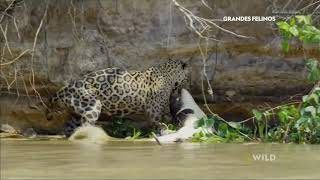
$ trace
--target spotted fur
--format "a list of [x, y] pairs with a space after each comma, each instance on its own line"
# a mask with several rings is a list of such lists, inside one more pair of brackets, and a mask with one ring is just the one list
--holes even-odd
[[[170, 94], [186, 80], [186, 64], [181, 61], [168, 61], [168, 62], [149, 68], [145, 71], [125, 71], [118, 68], [110, 68], [90, 73], [80, 79], [72, 81], [66, 86], [62, 88], [52, 97], [51, 102], [67, 108], [74, 114], [79, 116], [82, 124], [95, 124], [101, 112], [105, 113], [110, 116], [118, 115], [119, 116], [126, 116], [132, 114], [141, 114], [146, 115], [148, 119], [155, 123], [159, 122], [165, 114], [170, 114], [169, 103]], [[72, 130], [80, 124], [73, 119], [67, 123], [65, 133], [67, 136], [71, 135]]]

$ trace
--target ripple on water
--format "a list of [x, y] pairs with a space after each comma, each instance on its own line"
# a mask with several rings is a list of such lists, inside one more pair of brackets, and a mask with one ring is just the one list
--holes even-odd
[[[134, 178], [234, 178], [245, 178], [249, 177], [256, 178], [320, 178], [319, 166], [320, 158], [319, 154], [320, 145], [261, 144], [210, 144], [210, 145], [191, 143], [176, 144], [160, 146], [153, 142], [114, 141], [98, 144], [92, 143], [86, 144], [69, 141], [10, 141], [1, 139], [1, 178], [52, 178], [56, 177], [63, 178]], [[275, 154], [275, 160], [271, 161], [263, 160], [254, 160], [252, 156], [260, 154], [267, 157]]]

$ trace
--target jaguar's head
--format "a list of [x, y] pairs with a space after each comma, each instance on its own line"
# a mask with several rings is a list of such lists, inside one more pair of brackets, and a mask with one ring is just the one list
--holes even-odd
[[171, 84], [174, 90], [179, 89], [181, 89], [181, 87], [186, 87], [187, 81], [188, 83], [188, 67], [187, 63], [181, 60], [169, 60], [169, 61], [165, 63], [160, 65], [160, 69], [163, 74], [170, 80], [170, 84]]

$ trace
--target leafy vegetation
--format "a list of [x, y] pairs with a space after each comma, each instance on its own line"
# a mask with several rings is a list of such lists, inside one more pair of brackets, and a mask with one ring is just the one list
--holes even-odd
[[[220, 118], [210, 117], [206, 119], [203, 118], [198, 121], [195, 126], [197, 126], [194, 128], [201, 128], [201, 131], [193, 135], [192, 142], [203, 142], [210, 143], [229, 142], [244, 142], [246, 138], [244, 134], [240, 132], [242, 130], [243, 132], [245, 127], [244, 127], [236, 125], [236, 126], [229, 125], [228, 123], [220, 119]], [[212, 126], [213, 130], [214, 131], [208, 131]]]
[[[310, 82], [317, 82], [312, 91], [307, 95], [303, 96], [302, 100], [298, 102], [293, 102], [264, 111], [260, 111], [255, 109], [252, 110], [253, 117], [249, 119], [254, 121], [255, 129], [250, 129], [245, 127], [241, 123], [229, 122], [218, 120], [213, 118], [203, 119], [199, 120], [197, 126], [205, 129], [209, 126], [212, 126], [215, 130], [212, 132], [202, 131], [198, 133], [194, 134], [192, 141], [195, 142], [241, 142], [252, 139], [265, 142], [302, 143], [320, 143], [320, 89], [319, 85], [320, 77], [320, 71], [318, 59], [312, 58], [307, 60], [306, 61], [306, 68], [308, 69], [309, 73], [307, 77]], [[320, 30], [314, 26], [312, 24], [311, 16], [296, 16], [286, 21], [278, 21], [277, 24], [283, 39], [281, 45], [284, 52], [288, 52], [290, 48], [290, 40], [295, 38], [305, 43], [314, 43], [318, 44], [320, 49]], [[277, 121], [277, 125], [272, 125], [269, 123], [272, 118]]]
[[288, 52], [290, 48], [289, 41], [290, 40], [294, 38], [296, 38], [305, 43], [320, 43], [320, 30], [311, 24], [312, 23], [311, 16], [311, 15], [307, 16], [297, 15], [289, 20], [289, 22], [285, 21], [279, 21], [276, 23], [279, 28], [281, 34], [283, 38], [282, 44], [282, 48], [284, 52]]
[[[253, 116], [252, 120], [254, 120], [256, 127], [253, 131], [240, 123], [232, 122], [228, 122], [210, 117], [207, 119], [200, 119], [196, 125], [196, 127], [202, 128], [202, 131], [193, 135], [192, 142], [204, 142], [208, 143], [231, 142], [243, 142], [247, 140], [254, 140], [266, 142], [303, 143], [320, 143], [320, 87], [315, 87], [308, 95], [304, 95], [301, 102], [295, 102], [276, 107], [262, 112], [255, 109], [252, 110]], [[307, 64], [309, 71], [308, 79], [313, 81], [320, 80], [318, 74], [317, 74], [320, 70], [315, 60], [309, 60]], [[275, 126], [267, 123], [272, 119], [276, 119], [278, 123]], [[212, 127], [214, 130], [213, 132], [207, 131], [208, 127]]]
[[107, 133], [107, 134], [113, 137], [123, 138], [132, 139], [137, 139], [147, 137], [149, 137], [149, 134], [155, 130], [151, 129], [138, 127], [132, 120], [120, 117], [114, 117], [116, 118], [112, 119], [110, 124], [104, 125], [103, 124], [103, 128]]
[[[102, 125], [103, 129], [107, 132], [107, 134], [113, 137], [121, 138], [125, 138], [129, 140], [134, 140], [142, 138], [153, 138], [155, 133], [158, 134], [160, 133], [159, 130], [154, 127], [153, 128], [147, 127], [142, 127], [137, 125], [139, 124], [131, 119], [129, 119], [121, 117], [115, 117], [109, 121], [110, 123]], [[164, 122], [163, 124], [167, 130], [173, 132], [177, 130], [177, 125], [169, 123], [165, 124]], [[162, 121], [169, 122], [168, 120], [164, 120]]]
[[[320, 92], [319, 83], [316, 83], [312, 91], [307, 95], [303, 96], [302, 101], [297, 105], [286, 105], [280, 106], [280, 108], [276, 114], [278, 118], [280, 125], [271, 129], [268, 133], [267, 139], [273, 141], [293, 142], [300, 143], [320, 143], [320, 107], [319, 100]], [[289, 45], [288, 41], [293, 38], [297, 38], [304, 43], [317, 43], [320, 49], [320, 30], [312, 25], [312, 21], [311, 16], [295, 16], [289, 20], [289, 23], [282, 21], [276, 22], [284, 39], [282, 46], [283, 50], [288, 53]], [[320, 71], [318, 59], [312, 58], [307, 60], [306, 61], [306, 66], [309, 72], [307, 79], [312, 82], [319, 82], [320, 78]], [[256, 113], [255, 116], [257, 118]]]
[[270, 129], [268, 132], [266, 130], [266, 135], [261, 135], [264, 128], [260, 128], [265, 126], [265, 124], [260, 124], [261, 121], [257, 119], [267, 119], [266, 112], [260, 112], [255, 110], [254, 114], [258, 124], [260, 137], [265, 139], [265, 141], [289, 142], [302, 143], [320, 143], [320, 104], [319, 100], [320, 96], [320, 87], [316, 87], [313, 92], [308, 95], [303, 96], [302, 102], [296, 105], [286, 105], [280, 106], [278, 110], [275, 115], [279, 122], [279, 125]]

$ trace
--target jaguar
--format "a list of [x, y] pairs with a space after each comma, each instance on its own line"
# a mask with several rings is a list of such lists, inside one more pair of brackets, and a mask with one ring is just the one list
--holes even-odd
[[65, 135], [68, 137], [73, 133], [74, 129], [80, 126], [95, 125], [101, 113], [107, 114], [109, 116], [119, 116], [123, 117], [135, 114], [141, 114], [149, 121], [157, 126], [161, 126], [160, 120], [166, 115], [170, 113], [170, 96], [180, 88], [182, 84], [185, 84], [187, 80], [187, 63], [181, 60], [169, 60], [169, 61], [150, 67], [143, 71], [128, 71], [117, 68], [109, 68], [89, 73], [78, 79], [70, 81], [67, 85], [58, 90], [50, 99], [50, 105], [65, 108], [77, 117], [67, 121], [64, 130]]

